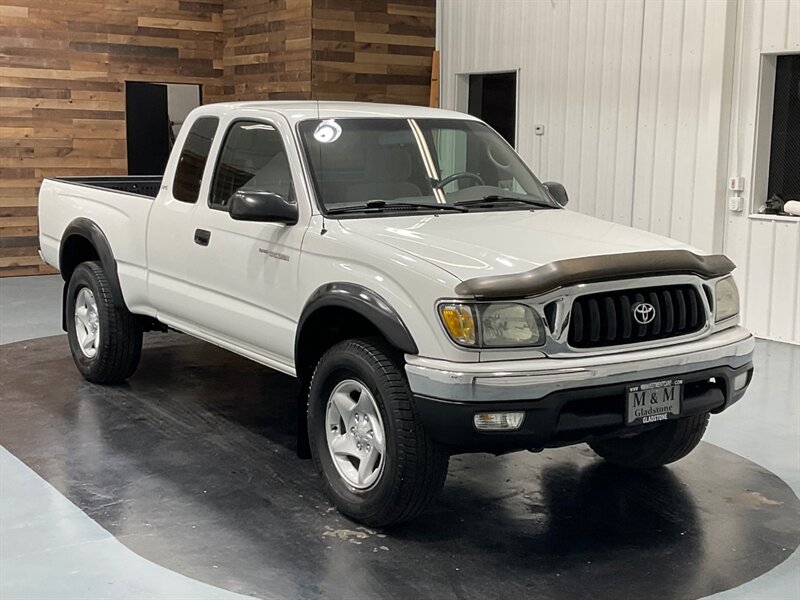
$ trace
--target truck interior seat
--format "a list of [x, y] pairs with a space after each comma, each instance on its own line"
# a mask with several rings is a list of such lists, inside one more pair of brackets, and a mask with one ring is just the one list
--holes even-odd
[[401, 147], [396, 146], [391, 148], [379, 148], [367, 156], [363, 182], [351, 184], [347, 191], [347, 202], [365, 202], [369, 200], [378, 199], [390, 200], [402, 197], [416, 197], [421, 195], [421, 189], [409, 180], [412, 174], [412, 160], [407, 150]]

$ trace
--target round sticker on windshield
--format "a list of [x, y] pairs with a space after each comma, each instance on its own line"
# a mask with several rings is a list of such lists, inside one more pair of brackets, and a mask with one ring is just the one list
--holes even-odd
[[321, 143], [330, 143], [336, 141], [340, 136], [342, 132], [341, 126], [333, 120], [331, 119], [322, 121], [317, 127], [314, 132], [314, 139]]

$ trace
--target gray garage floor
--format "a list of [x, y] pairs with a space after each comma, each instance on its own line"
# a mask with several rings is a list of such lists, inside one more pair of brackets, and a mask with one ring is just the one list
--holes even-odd
[[[0, 598], [231, 598], [242, 597], [219, 588], [244, 589], [221, 576], [197, 576], [218, 586], [212, 587], [177, 572], [192, 573], [192, 554], [148, 560], [128, 549], [164, 537], [191, 540], [183, 531], [158, 529], [129, 536], [124, 545], [112, 533], [118, 524], [106, 521], [103, 502], [93, 495], [90, 510], [78, 498], [73, 505], [63, 481], [42, 478], [35, 472], [55, 472], [28, 455], [26, 465], [6, 449], [0, 449]], [[796, 495], [800, 489], [800, 415], [797, 391], [800, 387], [800, 348], [761, 340], [757, 348], [755, 383], [744, 400], [713, 420], [705, 440], [769, 469], [789, 485]], [[0, 344], [61, 334], [58, 313], [61, 283], [57, 277], [0, 279]], [[727, 478], [748, 478], [754, 469], [724, 458], [725, 454], [708, 444], [696, 461], [675, 467], [684, 485], [711, 502], [716, 496], [729, 495]], [[768, 573], [714, 597], [737, 598], [800, 598], [800, 554], [796, 553]], [[779, 510], [768, 505], [752, 508], [766, 529], [749, 532], [739, 549], [750, 548], [773, 527], [776, 539], [798, 523], [771, 522], [769, 510]], [[698, 521], [708, 528], [745, 527], [736, 520], [747, 511], [729, 511], [724, 503], [716, 517], [701, 504]], [[26, 345], [0, 347], [0, 364], [9, 365], [18, 361]], [[13, 418], [0, 421], [0, 440], [10, 440], [17, 447]], [[479, 486], [457, 465], [455, 483], [463, 492]], [[731, 464], [730, 471], [715, 474], [708, 466], [719, 460]], [[374, 539], [377, 549], [404, 543], [390, 538]], [[280, 557], [260, 556], [266, 571], [280, 563]], [[705, 541], [728, 539], [706, 530]], [[271, 590], [260, 587], [257, 596], [272, 597]], [[706, 567], [706, 577], [719, 577], [723, 574]], [[437, 541], [427, 538], [421, 548], [432, 547]], [[593, 482], [601, 485], [604, 480], [595, 470]], [[573, 463], [584, 461], [582, 455], [569, 455]], [[742, 564], [758, 563], [759, 557], [754, 555]], [[109, 498], [108, 502], [125, 504], [126, 499]], [[707, 489], [700, 489], [707, 470]], [[754, 494], [742, 498], [760, 501]], [[30, 344], [31, 353], [42, 345]], [[37, 364], [43, 369], [52, 359]], [[527, 468], [521, 463], [513, 468]], [[175, 570], [163, 567], [174, 564]]]

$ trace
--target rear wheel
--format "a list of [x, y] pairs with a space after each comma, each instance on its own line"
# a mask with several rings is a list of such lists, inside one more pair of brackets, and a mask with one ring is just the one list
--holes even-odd
[[704, 413], [699, 415], [668, 421], [651, 430], [629, 437], [620, 437], [594, 441], [589, 443], [593, 451], [609, 462], [624, 467], [638, 469], [647, 469], [657, 467], [674, 462], [688, 455], [700, 442], [708, 424], [710, 414]]
[[123, 381], [134, 373], [140, 360], [142, 343], [142, 329], [138, 319], [125, 308], [114, 305], [110, 284], [100, 264], [96, 262], [84, 262], [75, 269], [68, 284], [66, 314], [68, 340], [73, 359], [78, 369], [87, 380], [96, 383], [114, 383]]
[[449, 455], [427, 435], [417, 413], [400, 361], [383, 341], [378, 339], [356, 339], [339, 343], [326, 352], [317, 366], [310, 385], [308, 412], [308, 425], [311, 450], [315, 463], [323, 478], [326, 493], [340, 512], [363, 524], [379, 527], [411, 519], [421, 513], [439, 493], [446, 477]]

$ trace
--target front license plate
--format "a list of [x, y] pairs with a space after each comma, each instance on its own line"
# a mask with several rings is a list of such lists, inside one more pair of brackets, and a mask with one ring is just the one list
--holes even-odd
[[638, 384], [627, 388], [626, 393], [627, 398], [626, 407], [626, 425], [630, 426], [657, 422], [679, 417], [681, 409], [683, 380], [679, 379], [669, 379]]

